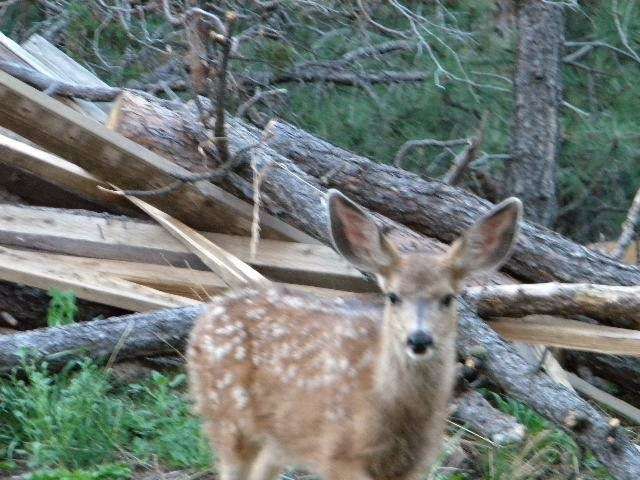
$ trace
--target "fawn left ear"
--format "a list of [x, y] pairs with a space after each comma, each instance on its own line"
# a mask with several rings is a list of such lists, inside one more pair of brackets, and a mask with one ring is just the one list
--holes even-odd
[[497, 269], [508, 257], [516, 241], [519, 232], [522, 215], [522, 204], [519, 199], [512, 197], [500, 203], [487, 214], [480, 219], [452, 245], [449, 255], [454, 274], [457, 278], [461, 279], [473, 273]]

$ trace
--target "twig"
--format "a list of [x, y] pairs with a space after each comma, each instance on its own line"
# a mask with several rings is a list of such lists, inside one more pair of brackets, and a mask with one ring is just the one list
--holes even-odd
[[[172, 175], [176, 180], [168, 185], [154, 189], [144, 190], [121, 190], [120, 194], [135, 197], [144, 197], [162, 195], [168, 194], [177, 190], [183, 185], [189, 183], [195, 183], [201, 181], [216, 181], [226, 177], [228, 173], [241, 165], [245, 160], [243, 154], [257, 147], [261, 143], [255, 143], [238, 150], [231, 158], [228, 162], [213, 170], [199, 174], [187, 175]], [[99, 186], [98, 188], [105, 189]]]
[[238, 17], [234, 12], [228, 12], [226, 16], [227, 21], [224, 36], [220, 37], [220, 34], [213, 34], [217, 40], [222, 43], [222, 56], [218, 73], [217, 93], [216, 97], [214, 135], [220, 161], [223, 163], [228, 163], [230, 157], [228, 145], [228, 139], [226, 135], [225, 122], [225, 106], [229, 61], [232, 48], [232, 38], [235, 25]]
[[122, 91], [122, 89], [110, 87], [90, 87], [69, 83], [59, 81], [51, 77], [41, 73], [34, 69], [17, 64], [12, 62], [0, 61], [0, 69], [10, 75], [42, 91], [48, 92], [48, 94], [72, 98], [79, 98], [92, 101], [113, 101]]
[[488, 112], [484, 112], [481, 122], [476, 134], [469, 142], [466, 148], [461, 153], [456, 156], [452, 165], [443, 177], [443, 182], [452, 185], [457, 185], [460, 181], [471, 163], [477, 159], [480, 152], [481, 146], [484, 140], [484, 135], [488, 118]]
[[279, 88], [281, 89], [276, 89], [261, 91], [256, 92], [251, 98], [241, 104], [238, 108], [236, 112], [236, 116], [240, 118], [244, 117], [247, 113], [247, 111], [257, 103], [263, 101], [266, 97], [280, 95], [285, 95], [289, 92], [285, 89]]
[[457, 139], [445, 141], [434, 139], [411, 140], [404, 143], [398, 151], [393, 162], [397, 168], [402, 168], [402, 164], [405, 158], [409, 153], [418, 148], [431, 146], [436, 147], [447, 148], [469, 144], [469, 140], [465, 138], [466, 139]]
[[620, 40], [627, 50], [629, 55], [637, 62], [640, 63], [640, 56], [631, 46], [627, 34], [623, 28], [620, 19], [620, 13], [618, 10], [618, 0], [612, 0], [612, 11], [615, 25], [619, 35]]
[[640, 190], [639, 188], [635, 195], [631, 205], [628, 211], [627, 216], [622, 226], [622, 230], [615, 249], [612, 253], [611, 256], [617, 260], [621, 260], [624, 256], [635, 235], [635, 230], [640, 218]]

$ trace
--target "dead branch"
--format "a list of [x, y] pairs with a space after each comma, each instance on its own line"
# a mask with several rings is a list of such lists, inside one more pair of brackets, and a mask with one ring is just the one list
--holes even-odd
[[236, 112], [236, 117], [243, 118], [252, 107], [256, 104], [262, 101], [266, 98], [272, 96], [279, 96], [287, 94], [287, 90], [281, 88], [279, 89], [275, 89], [262, 91], [258, 91], [249, 99], [241, 104], [238, 108]]
[[640, 287], [632, 286], [612, 286], [584, 284], [542, 283], [538, 284], [499, 285], [485, 287], [471, 287], [464, 294], [476, 304], [480, 315], [489, 317], [520, 316], [535, 314], [544, 314], [569, 316], [584, 315], [612, 325], [628, 328], [640, 329]]
[[432, 147], [436, 147], [448, 149], [454, 147], [471, 143], [468, 139], [458, 139], [443, 141], [435, 139], [423, 139], [421, 140], [411, 140], [404, 143], [398, 151], [393, 162], [397, 168], [402, 168], [402, 165], [406, 156], [414, 150], [418, 148]]
[[627, 216], [622, 226], [622, 231], [618, 239], [616, 247], [611, 256], [617, 260], [621, 260], [624, 256], [635, 235], [636, 226], [640, 220], [640, 189], [638, 189], [635, 195], [631, 205], [628, 211]]
[[461, 180], [469, 165], [477, 159], [480, 152], [481, 146], [484, 140], [484, 134], [488, 118], [488, 113], [486, 112], [483, 116], [482, 120], [476, 134], [470, 140], [465, 149], [456, 156], [452, 165], [448, 171], [447, 171], [442, 180], [449, 185], [457, 185]]
[[58, 81], [33, 69], [12, 62], [0, 61], [0, 70], [1, 70], [30, 85], [46, 93], [51, 96], [58, 96], [74, 98], [79, 98], [92, 101], [104, 101], [108, 102], [115, 99], [122, 89], [109, 87], [90, 87]]
[[234, 28], [237, 20], [237, 15], [230, 11], [226, 16], [226, 26], [224, 35], [216, 37], [221, 44], [221, 58], [217, 75], [218, 80], [215, 101], [215, 114], [214, 135], [220, 161], [224, 164], [229, 162], [230, 156], [228, 144], [228, 140], [225, 127], [225, 109], [227, 94], [227, 82], [230, 56], [232, 49]]

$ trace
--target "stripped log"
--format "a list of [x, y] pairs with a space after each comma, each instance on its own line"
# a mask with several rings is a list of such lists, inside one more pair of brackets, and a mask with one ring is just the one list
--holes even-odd
[[583, 284], [543, 283], [545, 284], [524, 284], [469, 288], [464, 294], [472, 301], [477, 302], [479, 312], [481, 316], [495, 317], [508, 316], [512, 317], [536, 314], [543, 314], [567, 316], [584, 315], [611, 325], [627, 328], [640, 329], [640, 287], [629, 287]]

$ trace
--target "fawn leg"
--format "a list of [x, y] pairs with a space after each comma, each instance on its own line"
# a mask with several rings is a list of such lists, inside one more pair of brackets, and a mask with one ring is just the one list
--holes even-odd
[[253, 463], [248, 480], [274, 480], [278, 478], [283, 469], [279, 461], [277, 450], [273, 445], [266, 444], [259, 452]]

